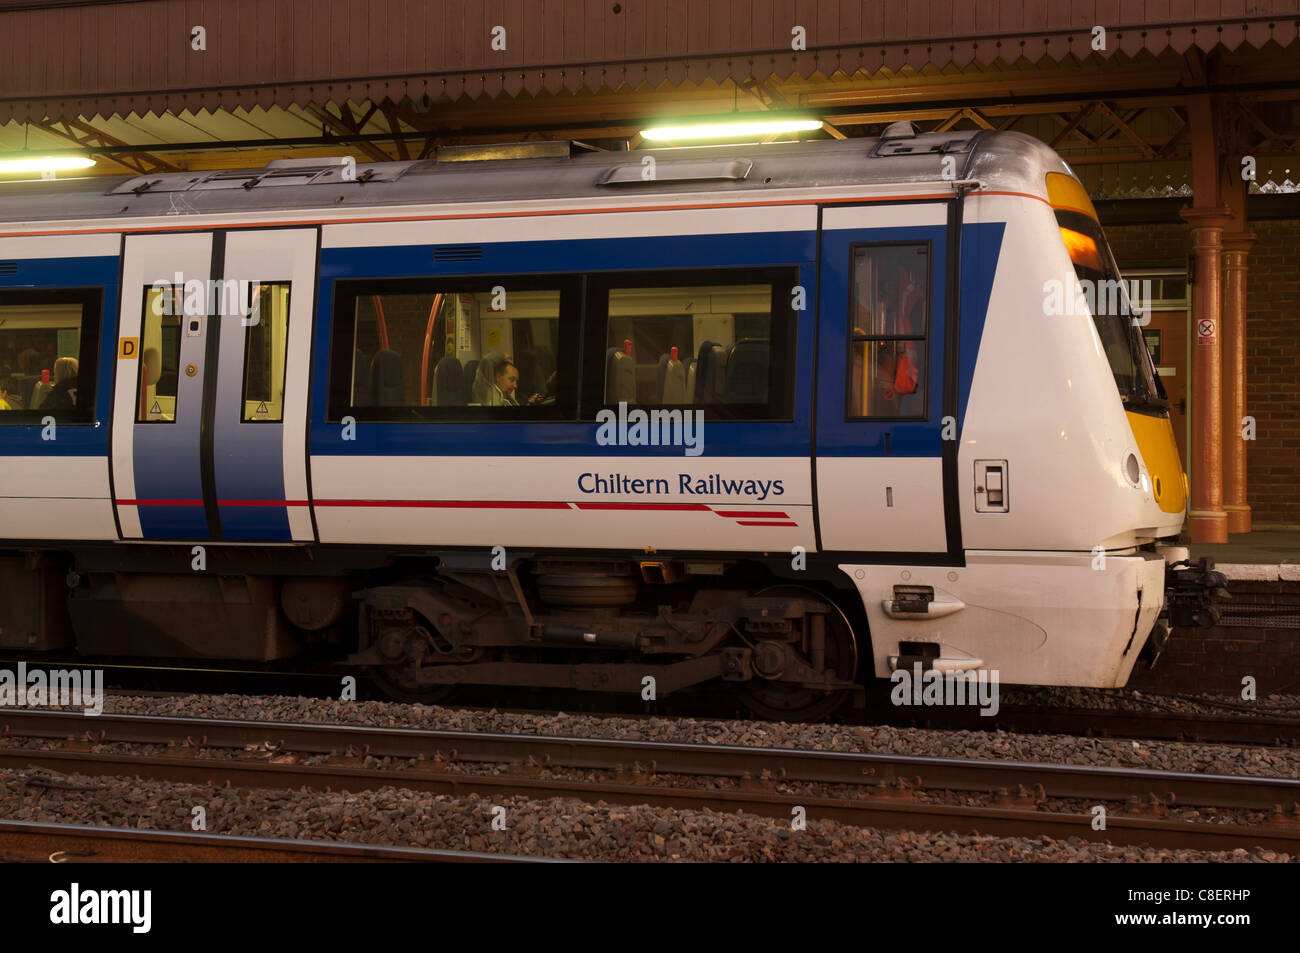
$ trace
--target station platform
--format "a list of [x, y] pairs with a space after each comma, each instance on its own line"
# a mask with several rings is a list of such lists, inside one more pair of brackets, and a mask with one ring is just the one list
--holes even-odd
[[[1205, 556], [1214, 558], [1217, 568], [1228, 566], [1279, 566], [1279, 577], [1287, 577], [1300, 583], [1300, 529], [1290, 530], [1261, 530], [1240, 534], [1231, 534], [1226, 544], [1198, 544], [1188, 543], [1193, 558]], [[1228, 573], [1229, 577], [1233, 578], [1234, 573]]]

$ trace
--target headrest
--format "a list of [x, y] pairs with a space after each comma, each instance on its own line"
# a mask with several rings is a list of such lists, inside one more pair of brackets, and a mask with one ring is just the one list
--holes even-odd
[[743, 339], [731, 347], [726, 366], [725, 399], [727, 403], [766, 403], [768, 398], [769, 342], [750, 339]]
[[384, 349], [376, 352], [371, 364], [371, 379], [373, 399], [377, 406], [400, 406], [406, 402], [402, 364], [400, 356], [397, 352], [390, 349]]
[[434, 378], [434, 392], [436, 406], [463, 406], [466, 402], [466, 390], [464, 380], [464, 372], [458, 359], [449, 356], [441, 359], [435, 367]]

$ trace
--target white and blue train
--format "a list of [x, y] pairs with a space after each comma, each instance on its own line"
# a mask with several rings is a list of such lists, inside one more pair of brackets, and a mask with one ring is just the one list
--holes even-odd
[[920, 134], [900, 123], [878, 139], [684, 149], [471, 160], [448, 149], [435, 161], [356, 165], [350, 160], [283, 160], [259, 169], [0, 185], [0, 647], [32, 653], [272, 661], [315, 651], [372, 670], [397, 695], [429, 698], [459, 683], [641, 692], [650, 674], [660, 694], [716, 680], [733, 682], [751, 707], [772, 717], [822, 717], [866, 681], [903, 667], [998, 672], [1005, 683], [1120, 687], [1180, 604], [1189, 618], [1205, 610], [1205, 588], [1173, 568], [1187, 495], [1163, 393], [1135, 323], [1121, 306], [1054, 314], [1044, 303], [1051, 283], [1118, 279], [1091, 202], [1066, 165], [1041, 142], [1011, 132]]

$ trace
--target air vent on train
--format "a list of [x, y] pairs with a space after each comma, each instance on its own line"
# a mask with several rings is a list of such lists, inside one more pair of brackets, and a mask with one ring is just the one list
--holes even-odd
[[443, 262], [462, 261], [477, 261], [483, 258], [483, 248], [479, 245], [452, 245], [450, 246], [439, 246], [435, 247], [433, 256], [435, 261]]
[[669, 160], [657, 161], [650, 172], [642, 162], [617, 166], [607, 170], [598, 177], [595, 184], [599, 186], [643, 186], [669, 182], [742, 181], [748, 176], [754, 164], [749, 159], [722, 160]]
[[4, 277], [15, 276], [18, 271], [17, 262], [0, 262], [0, 277]]
[[882, 137], [870, 154], [874, 157], [936, 155], [958, 154], [969, 152], [970, 138], [954, 138], [932, 137], [919, 141], [914, 138], [905, 138], [899, 137], [888, 139]]
[[269, 186], [338, 185], [359, 186], [372, 182], [394, 182], [419, 162], [413, 161], [377, 163], [358, 166], [352, 157], [316, 157], [301, 159], [276, 159], [260, 169], [215, 170], [192, 173], [185, 172], [135, 177], [113, 188], [109, 194], [135, 193], [134, 194], [264, 188]]

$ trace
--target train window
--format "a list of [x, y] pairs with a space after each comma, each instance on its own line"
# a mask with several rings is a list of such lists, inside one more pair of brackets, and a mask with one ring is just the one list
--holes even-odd
[[597, 322], [604, 317], [604, 344], [591, 355], [589, 403], [593, 408], [626, 405], [707, 408], [710, 414], [725, 419], [775, 419], [789, 416], [794, 320], [789, 289], [799, 282], [795, 270], [656, 273], [593, 278], [589, 300], [605, 313], [593, 315]]
[[250, 286], [251, 299], [245, 341], [242, 416], [242, 422], [282, 422], [284, 410], [284, 388], [290, 285], [286, 282]]
[[577, 307], [576, 282], [571, 279], [504, 279], [387, 281], [382, 283], [342, 282], [336, 301], [330, 408], [331, 420], [350, 414], [360, 421], [572, 419], [576, 400], [576, 362], [563, 360], [564, 354], [576, 352], [576, 321], [561, 321]]
[[[1124, 404], [1131, 410], [1140, 411], [1147, 409], [1162, 411], [1167, 405], [1167, 396], [1140, 331], [1142, 320], [1129, 296], [1127, 284], [1122, 280], [1098, 222], [1085, 212], [1057, 208], [1056, 213], [1059, 231], [1079, 282], [1080, 298], [1086, 302]], [[1169, 293], [1178, 294], [1176, 284]]]
[[930, 243], [922, 243], [854, 245], [852, 251], [852, 283], [850, 301], [849, 379], [847, 416], [851, 419], [923, 419], [927, 417], [930, 262]]
[[158, 284], [145, 287], [141, 332], [137, 388], [137, 423], [174, 423], [176, 419], [181, 328], [184, 314], [183, 286]]
[[40, 425], [45, 417], [53, 417], [56, 423], [87, 423], [93, 421], [101, 292], [97, 289], [71, 290], [0, 290], [0, 425]]

